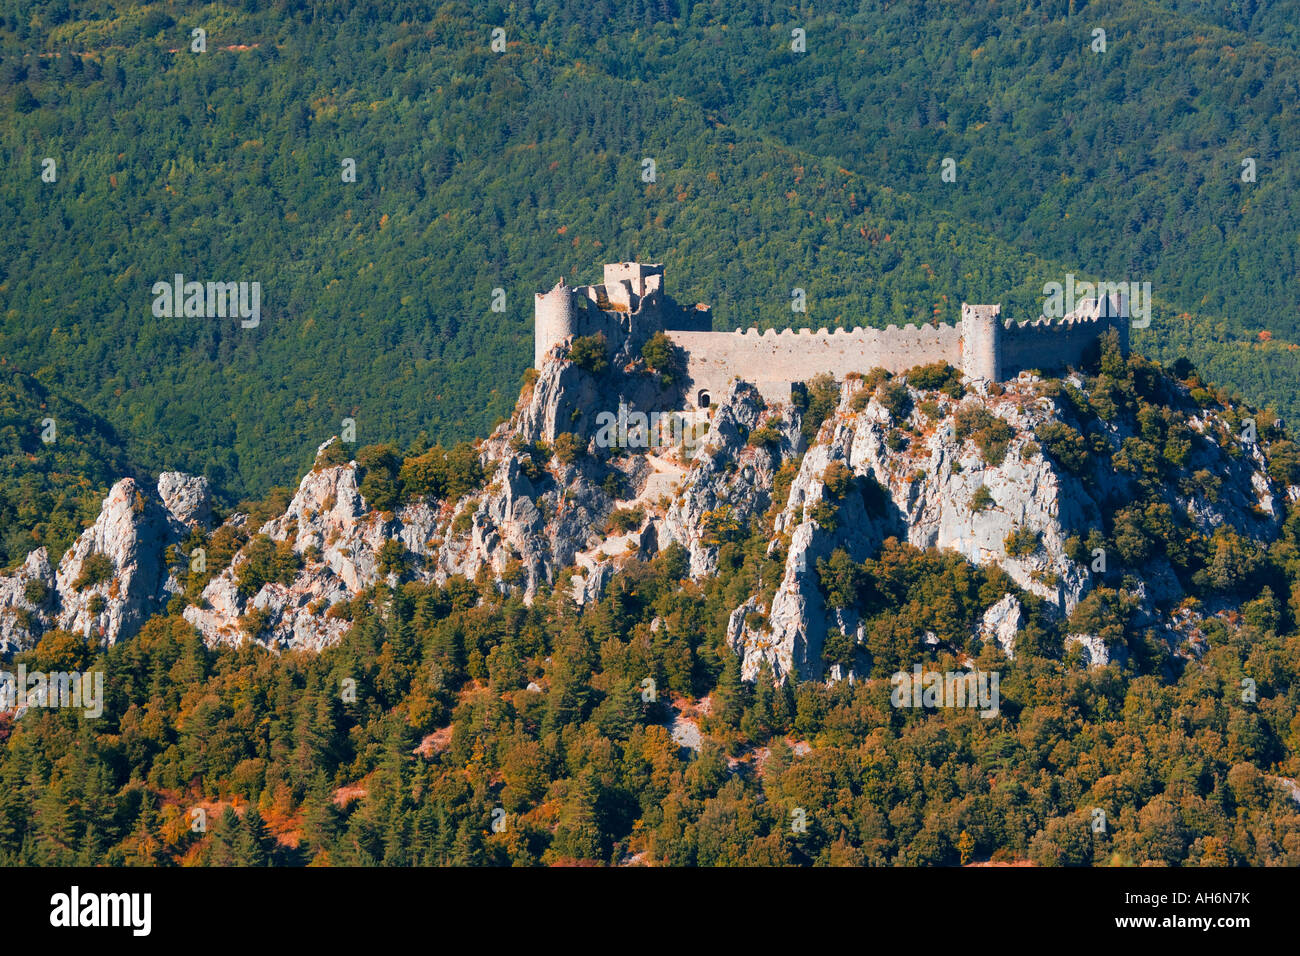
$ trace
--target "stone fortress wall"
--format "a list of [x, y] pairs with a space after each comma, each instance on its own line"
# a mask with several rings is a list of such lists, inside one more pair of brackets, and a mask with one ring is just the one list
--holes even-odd
[[843, 330], [739, 330], [732, 332], [697, 332], [669, 330], [665, 334], [688, 354], [688, 402], [699, 407], [701, 392], [716, 398], [722, 395], [733, 378], [739, 377], [755, 385], [768, 402], [789, 401], [792, 383], [807, 381], [818, 374], [829, 373], [841, 381], [849, 373], [865, 373], [878, 366], [895, 373], [923, 364], [951, 360], [960, 354], [960, 330], [948, 324]]
[[793, 385], [825, 372], [839, 378], [881, 367], [897, 374], [918, 365], [944, 361], [961, 370], [969, 379], [1003, 380], [1030, 368], [1049, 372], [1077, 364], [1108, 328], [1117, 328], [1123, 350], [1127, 353], [1129, 324], [1124, 297], [1087, 301], [1064, 319], [1014, 323], [1002, 320], [999, 306], [962, 304], [961, 323], [877, 328], [715, 332], [707, 305], [683, 309], [664, 293], [662, 264], [622, 263], [605, 265], [602, 285], [570, 288], [561, 280], [551, 291], [536, 295], [535, 366], [539, 368], [551, 349], [572, 337], [604, 333], [616, 353], [628, 357], [655, 332], [662, 331], [687, 354], [687, 407], [705, 407], [737, 377], [753, 383], [769, 402], [789, 401]]

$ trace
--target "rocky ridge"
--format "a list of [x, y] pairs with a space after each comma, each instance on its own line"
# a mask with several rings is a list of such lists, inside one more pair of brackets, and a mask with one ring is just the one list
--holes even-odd
[[[592, 602], [627, 561], [647, 560], [671, 543], [684, 548], [693, 579], [717, 573], [719, 544], [729, 532], [766, 517], [773, 527], [770, 553], [782, 559], [785, 572], [773, 596], [754, 594], [732, 612], [727, 635], [751, 680], [765, 661], [778, 677], [855, 679], [852, 668], [824, 672], [821, 648], [830, 628], [861, 639], [862, 625], [852, 610], [827, 607], [816, 565], [839, 549], [858, 562], [873, 556], [886, 538], [958, 552], [978, 566], [1000, 566], [1020, 588], [1063, 618], [1088, 594], [1098, 580], [1076, 543], [1132, 494], [1132, 477], [1096, 464], [1091, 473], [1073, 474], [1043, 449], [1040, 432], [1069, 419], [1072, 411], [1030, 374], [998, 387], [969, 382], [961, 398], [896, 381], [889, 396], [861, 375], [842, 382], [839, 402], [809, 446], [801, 433], [805, 412], [793, 403], [768, 409], [754, 386], [736, 380], [710, 411], [702, 440], [666, 441], [636, 414], [678, 406], [681, 398], [638, 363], [594, 373], [575, 365], [560, 348], [525, 389], [512, 417], [477, 446], [484, 483], [458, 500], [408, 499], [388, 510], [375, 509], [362, 494], [363, 470], [356, 461], [319, 465], [303, 476], [285, 511], [253, 529], [244, 513], [215, 520], [206, 480], [167, 472], [152, 489], [125, 478], [112, 487], [97, 518], [53, 568], [43, 548], [0, 580], [0, 652], [29, 649], [44, 631], [58, 627], [109, 643], [131, 637], [151, 614], [177, 608], [210, 644], [260, 640], [270, 647], [320, 649], [340, 639], [348, 617], [332, 611], [378, 583], [485, 578], [531, 602], [545, 588], [565, 589], [579, 605]], [[1196, 437], [1182, 469], [1216, 475], [1218, 493], [1171, 485], [1164, 499], [1170, 509], [1207, 534], [1224, 525], [1262, 541], [1277, 537], [1284, 500], [1300, 493], [1274, 484], [1260, 445], [1239, 441], [1219, 414], [1198, 409], [1186, 419]], [[244, 542], [192, 602], [185, 602], [186, 542], [224, 529]], [[1025, 613], [1020, 596], [1010, 591], [984, 613], [977, 632], [1011, 656]], [[1162, 557], [1146, 566], [1136, 596], [1151, 622], [1182, 595], [1177, 576]], [[259, 538], [293, 554], [289, 576], [250, 585], [247, 568]], [[962, 428], [975, 409], [1005, 425], [1000, 454], [992, 454]], [[1091, 663], [1105, 663], [1110, 651], [1095, 635], [1075, 634]], [[1106, 440], [1118, 451], [1135, 433], [1123, 424], [1107, 423]], [[780, 472], [798, 466], [785, 492], [774, 502]], [[1009, 554], [1008, 540], [1026, 534], [1034, 545]]]

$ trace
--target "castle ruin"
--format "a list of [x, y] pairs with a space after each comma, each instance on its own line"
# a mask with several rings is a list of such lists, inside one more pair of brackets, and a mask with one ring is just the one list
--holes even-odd
[[571, 288], [561, 279], [550, 291], [535, 295], [535, 367], [539, 368], [554, 347], [575, 337], [603, 333], [617, 356], [630, 357], [654, 333], [662, 331], [686, 354], [687, 407], [704, 408], [737, 377], [754, 384], [769, 403], [790, 400], [792, 386], [826, 372], [841, 380], [850, 373], [865, 373], [879, 366], [895, 374], [925, 363], [947, 362], [972, 380], [1001, 381], [1030, 369], [1053, 371], [1079, 364], [1086, 351], [1110, 328], [1116, 328], [1125, 355], [1129, 345], [1128, 307], [1122, 295], [1089, 300], [1065, 318], [1016, 323], [1002, 320], [1000, 306], [962, 304], [960, 324], [889, 325], [885, 328], [770, 330], [713, 331], [711, 310], [704, 304], [685, 309], [665, 294], [663, 265], [626, 262], [604, 265], [604, 284]]

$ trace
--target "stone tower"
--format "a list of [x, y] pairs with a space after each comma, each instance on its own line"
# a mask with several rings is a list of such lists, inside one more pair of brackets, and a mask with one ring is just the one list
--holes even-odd
[[999, 381], [1002, 373], [1001, 334], [1003, 330], [1000, 315], [1000, 305], [974, 305], [963, 303], [961, 317], [962, 371], [968, 378]]
[[576, 333], [576, 313], [572, 289], [567, 286], [562, 277], [549, 292], [535, 294], [535, 345], [534, 368], [540, 368], [546, 355], [553, 347]]

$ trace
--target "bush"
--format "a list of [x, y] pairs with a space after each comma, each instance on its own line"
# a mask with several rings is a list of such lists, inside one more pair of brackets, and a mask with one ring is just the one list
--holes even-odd
[[33, 605], [39, 606], [45, 603], [49, 596], [49, 590], [43, 581], [35, 579], [28, 581], [24, 587], [24, 597], [27, 602]]
[[593, 374], [601, 374], [609, 368], [608, 348], [606, 338], [601, 332], [591, 336], [578, 337], [573, 340], [570, 350], [569, 359], [577, 366], [584, 369]]
[[779, 431], [768, 422], [759, 426], [750, 433], [748, 440], [749, 445], [761, 448], [774, 448], [779, 446], [781, 437]]
[[939, 390], [955, 399], [960, 399], [965, 393], [961, 380], [960, 372], [947, 363], [943, 361], [915, 367], [903, 373], [908, 383], [919, 390]]
[[996, 467], [1004, 461], [1009, 443], [1015, 434], [1013, 428], [1006, 422], [979, 405], [968, 405], [958, 409], [954, 417], [957, 441], [965, 441], [968, 437], [974, 441], [987, 463]]
[[377, 568], [380, 574], [385, 575], [395, 573], [399, 575], [404, 571], [406, 565], [408, 552], [401, 540], [397, 539], [389, 539], [380, 547], [377, 558]]
[[256, 594], [267, 583], [291, 584], [301, 565], [301, 559], [288, 541], [277, 542], [266, 535], [259, 534], [251, 540], [245, 551], [245, 560], [236, 571], [237, 592], [241, 598], [246, 599]]
[[888, 411], [893, 418], [898, 419], [905, 418], [911, 411], [912, 403], [908, 389], [902, 382], [891, 380], [880, 384], [876, 390], [876, 398], [880, 405]]
[[819, 502], [808, 512], [808, 516], [827, 532], [834, 532], [838, 526], [838, 508], [830, 501], [824, 499]]
[[1006, 536], [1004, 544], [1007, 555], [1014, 558], [1022, 558], [1031, 555], [1038, 550], [1040, 543], [1039, 533], [1025, 526], [1021, 526]]
[[470, 442], [461, 442], [448, 451], [437, 445], [417, 457], [408, 457], [402, 464], [398, 479], [403, 495], [411, 497], [428, 497], [455, 501], [479, 487], [485, 478], [477, 451]]
[[1271, 478], [1280, 484], [1288, 486], [1300, 483], [1300, 449], [1292, 441], [1280, 440], [1272, 443], [1268, 450], [1268, 472]]
[[114, 573], [114, 565], [112, 560], [109, 556], [96, 552], [92, 552], [83, 560], [79, 575], [73, 583], [74, 590], [80, 591], [108, 581]]
[[622, 497], [625, 489], [626, 479], [622, 472], [615, 470], [611, 470], [606, 476], [602, 484], [602, 489], [608, 497], [616, 499]]
[[648, 367], [659, 375], [664, 385], [672, 384], [678, 377], [679, 365], [676, 347], [664, 332], [660, 331], [651, 336], [642, 347], [641, 354]]
[[822, 476], [822, 481], [827, 495], [836, 500], [842, 500], [853, 486], [855, 476], [851, 469], [839, 461], [829, 463]]
[[248, 639], [255, 640], [259, 638], [264, 630], [270, 618], [270, 612], [264, 609], [254, 607], [249, 609], [240, 622], [241, 628]]
[[1090, 461], [1090, 452], [1083, 435], [1069, 426], [1059, 422], [1051, 422], [1038, 427], [1036, 436], [1046, 452], [1064, 468], [1075, 476], [1082, 476], [1087, 472]]
[[990, 508], [995, 506], [996, 502], [991, 493], [986, 486], [981, 485], [972, 496], [970, 503], [970, 510], [974, 513], [980, 513]]
[[357, 463], [362, 472], [359, 490], [370, 507], [377, 510], [390, 510], [396, 506], [401, 496], [399, 472], [402, 463], [397, 450], [391, 443], [364, 447], [357, 452]]
[[823, 373], [804, 383], [804, 388], [792, 391], [792, 404], [804, 411], [804, 417], [801, 430], [805, 440], [811, 443], [814, 439], [823, 422], [831, 415], [839, 401], [840, 389], [834, 377], [827, 373]]
[[565, 464], [571, 464], [585, 453], [586, 447], [574, 433], [565, 432], [557, 435], [553, 445], [553, 454], [556, 459]]
[[626, 533], [639, 528], [645, 517], [644, 509], [638, 507], [630, 508], [616, 509], [609, 517], [607, 527], [610, 533]]

